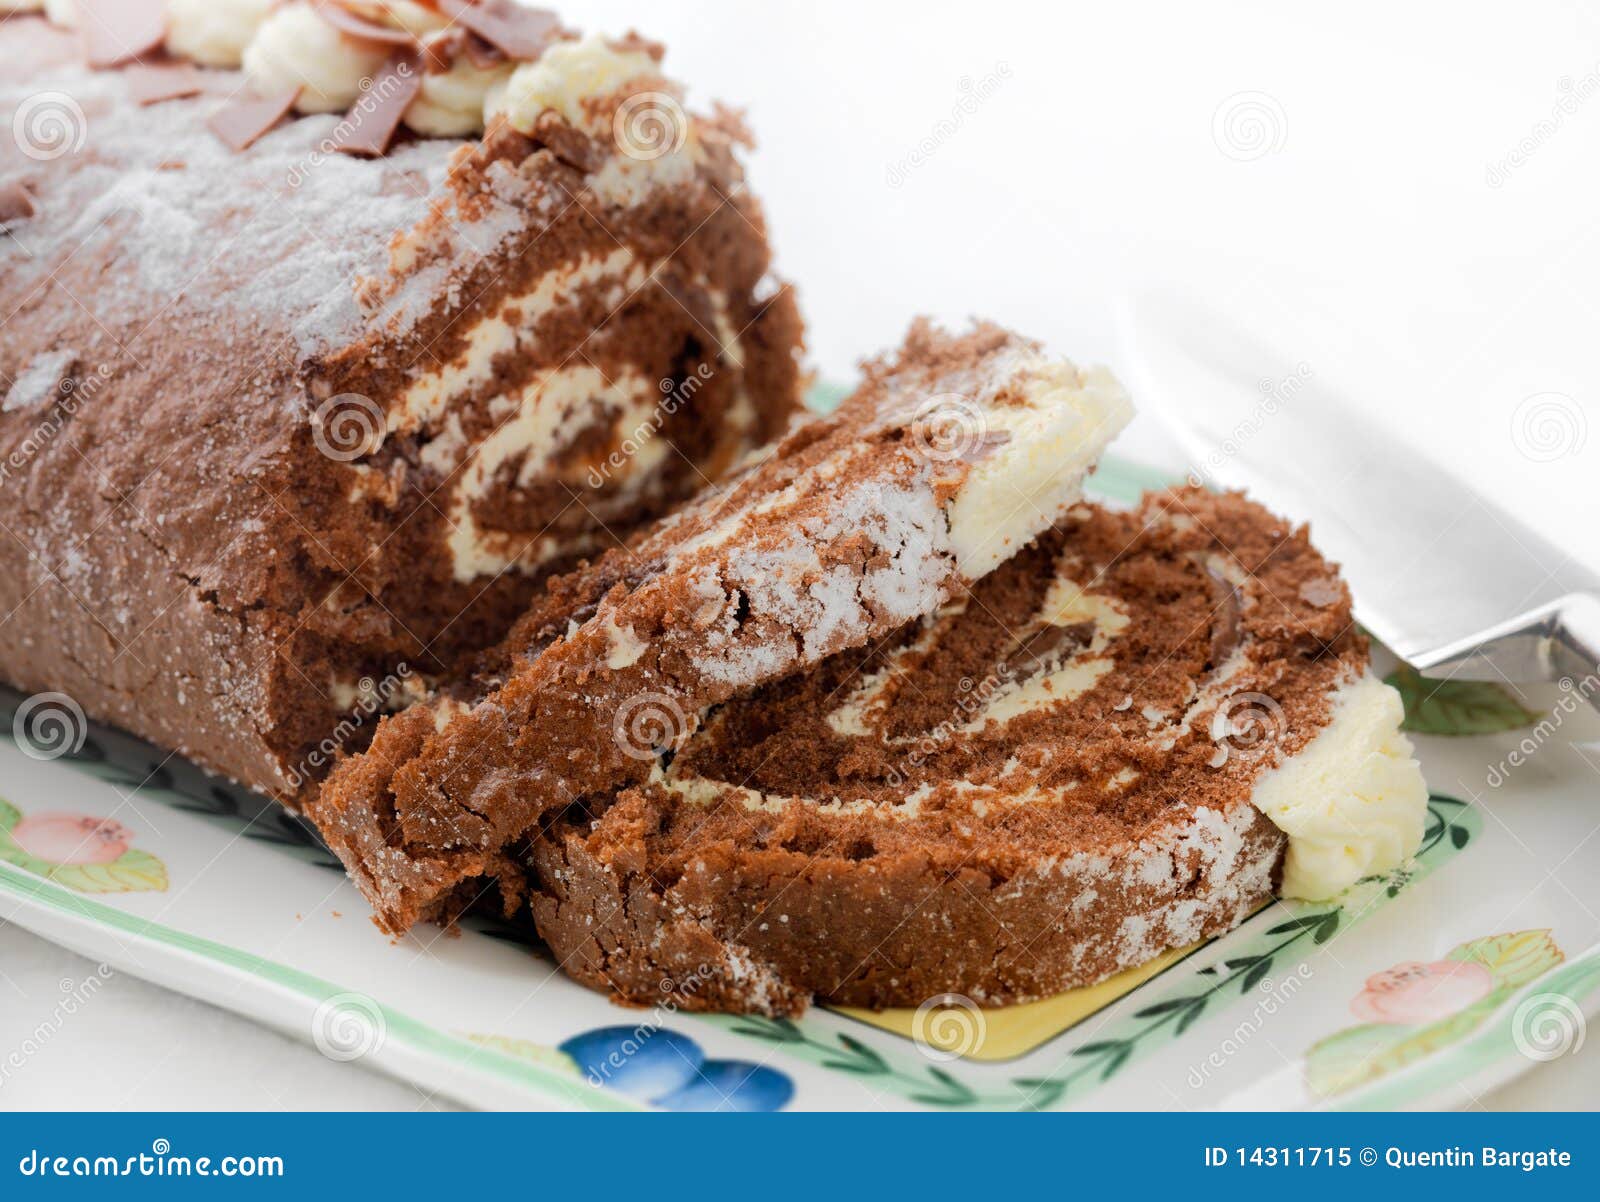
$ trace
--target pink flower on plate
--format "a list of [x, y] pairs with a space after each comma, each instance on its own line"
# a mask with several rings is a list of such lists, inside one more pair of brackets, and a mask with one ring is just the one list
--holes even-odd
[[1441, 960], [1429, 963], [1404, 962], [1368, 978], [1362, 991], [1351, 1002], [1351, 1011], [1357, 1018], [1370, 1023], [1415, 1025], [1434, 1022], [1457, 1013], [1488, 995], [1495, 982], [1488, 968], [1472, 961]]
[[10, 839], [33, 857], [53, 864], [82, 865], [106, 864], [115, 861], [127, 851], [134, 837], [133, 832], [113, 820], [80, 815], [49, 814], [23, 818], [9, 832]]

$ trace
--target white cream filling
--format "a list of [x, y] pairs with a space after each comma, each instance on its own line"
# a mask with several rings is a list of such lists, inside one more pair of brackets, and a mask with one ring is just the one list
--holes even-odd
[[503, 63], [480, 68], [464, 56], [455, 61], [447, 72], [425, 73], [419, 94], [404, 114], [404, 123], [415, 132], [430, 137], [464, 137], [483, 132], [485, 105], [491, 92], [505, 85], [514, 70], [512, 63]]
[[1405, 713], [1398, 692], [1370, 673], [1338, 689], [1330, 722], [1301, 751], [1259, 777], [1251, 801], [1290, 837], [1280, 893], [1286, 897], [1320, 900], [1334, 896], [1363, 877], [1387, 873], [1405, 863], [1416, 851], [1424, 830], [1428, 792], [1408, 738], [1399, 729]]
[[[542, 540], [529, 550], [517, 536], [481, 530], [472, 514], [472, 502], [483, 496], [504, 465], [522, 456], [517, 483], [524, 485], [555, 471], [555, 460], [572, 436], [592, 424], [590, 411], [598, 404], [614, 410], [614, 430], [631, 432], [652, 411], [660, 396], [654, 382], [633, 373], [622, 373], [611, 379], [586, 363], [542, 374], [513, 397], [501, 398], [494, 431], [469, 450], [456, 414], [449, 415], [443, 432], [422, 450], [423, 464], [453, 478], [448, 516], [452, 526], [448, 540], [457, 581], [498, 573], [518, 564], [534, 563], [553, 550]], [[650, 471], [667, 449], [658, 439], [643, 443], [627, 466], [631, 472]], [[582, 471], [575, 467], [568, 474], [577, 477]]]
[[988, 404], [980, 409], [985, 435], [1008, 434], [1009, 440], [991, 449], [972, 469], [949, 508], [951, 538], [963, 574], [971, 581], [988, 574], [1080, 499], [1082, 482], [1113, 438], [1130, 420], [1134, 411], [1129, 396], [1106, 368], [1081, 372], [1070, 364], [1035, 356], [1011, 377], [1012, 398], [1020, 396], [1021, 404]]
[[[606, 203], [626, 208], [641, 204], [654, 189], [680, 186], [694, 177], [701, 155], [697, 130], [680, 103], [676, 86], [661, 78], [658, 63], [643, 51], [617, 51], [601, 35], [589, 35], [581, 40], [553, 45], [537, 62], [520, 65], [502, 85], [494, 84], [485, 100], [488, 120], [501, 115], [520, 131], [530, 133], [543, 112], [553, 112], [614, 151], [588, 181], [589, 189]], [[591, 101], [630, 93], [615, 113]]]
[[244, 51], [267, 19], [276, 0], [166, 0], [169, 22], [166, 47], [172, 54], [206, 66], [221, 68], [236, 68], [241, 64]]
[[601, 35], [592, 34], [579, 41], [560, 43], [548, 49], [536, 62], [518, 65], [497, 100], [496, 112], [505, 116], [519, 131], [530, 134], [543, 111], [554, 111], [576, 128], [609, 141], [609, 120], [603, 129], [585, 102], [593, 98], [615, 94], [633, 81], [658, 77], [659, 69], [653, 58], [641, 51], [620, 52], [612, 48]]
[[300, 87], [296, 108], [301, 113], [344, 112], [363, 94], [362, 81], [371, 79], [389, 58], [391, 48], [347, 38], [317, 14], [311, 5], [300, 0], [273, 11], [263, 22], [241, 56], [246, 77], [253, 88], [264, 95]]
[[1041, 607], [1040, 620], [1060, 628], [1087, 621], [1095, 624], [1090, 643], [1052, 670], [1005, 680], [990, 696], [974, 718], [960, 728], [966, 732], [980, 731], [991, 720], [1002, 723], [1026, 713], [1044, 709], [1081, 697], [1110, 672], [1115, 663], [1105, 655], [1112, 642], [1129, 625], [1130, 617], [1110, 598], [1085, 591], [1067, 578], [1055, 580]]
[[417, 430], [439, 419], [453, 397], [470, 392], [492, 378], [496, 361], [516, 350], [541, 319], [574, 302], [580, 290], [612, 278], [618, 299], [644, 284], [650, 269], [637, 261], [631, 251], [620, 246], [608, 254], [587, 258], [544, 274], [530, 290], [507, 299], [493, 316], [480, 320], [465, 334], [466, 350], [452, 362], [410, 384], [388, 416], [389, 432]]

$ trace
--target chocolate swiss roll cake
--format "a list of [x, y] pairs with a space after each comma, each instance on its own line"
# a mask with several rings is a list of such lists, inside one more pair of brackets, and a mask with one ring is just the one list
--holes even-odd
[[473, 901], [496, 896], [514, 910], [526, 895], [527, 845], [557, 813], [603, 809], [620, 789], [648, 781], [689, 740], [717, 705], [884, 637], [951, 601], [1015, 554], [1077, 501], [1088, 470], [1132, 414], [1126, 395], [1105, 370], [1083, 371], [992, 325], [952, 336], [919, 321], [899, 351], [867, 365], [863, 385], [830, 416], [804, 418], [736, 475], [585, 569], [555, 581], [479, 676], [381, 723], [370, 749], [340, 765], [308, 810], [372, 903], [380, 926], [396, 933], [423, 919], [448, 920]]
[[64, 691], [88, 712], [268, 793], [294, 800], [322, 775], [348, 720], [402, 706], [504, 635], [550, 574], [616, 545], [778, 433], [798, 403], [800, 324], [790, 291], [772, 278], [765, 226], [735, 153], [747, 135], [728, 112], [694, 116], [648, 41], [577, 36], [547, 13], [490, 0], [362, 4], [74, 0], [41, 15], [10, 15], [0, 31], [0, 243], [0, 677], [22, 691]]
[[1427, 797], [1394, 690], [1372, 675], [1344, 582], [1298, 530], [1241, 497], [1187, 489], [1149, 496], [1132, 513], [1084, 505], [937, 613], [717, 709], [648, 781], [603, 806], [571, 807], [524, 852], [537, 927], [568, 974], [629, 1002], [703, 1009], [794, 1014], [814, 999], [868, 1007], [913, 1006], [954, 993], [988, 1006], [1042, 999], [1230, 929], [1275, 895], [1322, 898], [1404, 863], [1421, 840]]

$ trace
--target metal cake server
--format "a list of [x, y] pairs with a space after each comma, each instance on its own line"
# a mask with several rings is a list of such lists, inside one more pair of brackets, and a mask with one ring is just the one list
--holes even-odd
[[[1251, 496], [1297, 522], [1309, 521], [1318, 548], [1341, 566], [1355, 597], [1358, 620], [1398, 655], [1427, 676], [1526, 682], [1568, 678], [1585, 683], [1581, 693], [1600, 709], [1600, 578], [1521, 523], [1357, 414], [1308, 373], [1200, 304], [1166, 293], [1145, 295], [1133, 303], [1126, 317], [1139, 396], [1168, 418], [1205, 483], [1248, 490]], [[1282, 381], [1265, 393], [1259, 381]]]

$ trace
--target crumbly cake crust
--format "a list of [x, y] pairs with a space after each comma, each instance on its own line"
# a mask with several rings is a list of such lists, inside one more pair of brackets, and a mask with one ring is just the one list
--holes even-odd
[[[0, 235], [1, 518], [10, 535], [0, 547], [0, 664], [13, 687], [68, 692], [87, 712], [287, 801], [317, 779], [321, 748], [364, 681], [445, 675], [503, 635], [548, 575], [628, 535], [778, 432], [798, 403], [800, 323], [792, 295], [770, 277], [764, 222], [733, 152], [744, 131], [724, 115], [694, 119], [694, 169], [623, 195], [595, 193], [594, 173], [558, 153], [562, 130], [549, 124], [543, 141], [501, 125], [483, 140], [407, 140], [376, 161], [325, 152], [338, 117], [302, 117], [235, 154], [206, 131], [206, 116], [238, 83], [233, 72], [208, 73], [206, 94], [141, 107], [125, 72], [86, 70], [76, 37], [26, 15], [0, 21], [0, 122], [41, 121], [40, 96], [57, 105], [71, 148], [0, 162], [0, 192], [21, 195]], [[611, 163], [617, 152], [591, 142], [587, 152]], [[509, 331], [498, 343], [482, 334], [497, 320]]]
[[795, 1014], [812, 998], [871, 1007], [917, 1005], [942, 993], [961, 993], [987, 1006], [1047, 997], [1231, 928], [1271, 896], [1287, 841], [1249, 799], [1260, 775], [1305, 747], [1328, 722], [1332, 696], [1366, 669], [1368, 646], [1352, 622], [1347, 588], [1305, 535], [1240, 496], [1185, 489], [1149, 497], [1132, 513], [1085, 506], [939, 615], [721, 708], [662, 771], [609, 806], [570, 806], [526, 855], [538, 928], [568, 973], [627, 1002], [658, 1003], [664, 992], [686, 1008]]
[[[722, 487], [708, 491], [627, 546], [554, 584], [484, 670], [477, 688], [446, 694], [382, 724], [370, 749], [336, 771], [308, 812], [373, 904], [380, 926], [397, 932], [424, 918], [444, 919], [497, 883], [508, 908], [520, 902], [519, 847], [547, 815], [587, 799], [605, 802], [689, 738], [707, 707], [886, 635], [945, 602], [964, 585], [948, 512], [995, 446], [980, 444], [955, 457], [930, 452], [925, 437], [928, 398], [960, 392], [978, 414], [1026, 406], [1023, 390], [1043, 360], [1035, 345], [990, 325], [956, 337], [918, 322], [898, 355], [868, 365], [864, 385], [830, 417], [804, 420]], [[1057, 500], [1063, 511], [1077, 491], [1063, 475]], [[1051, 392], [1045, 408], [1065, 407]]]

